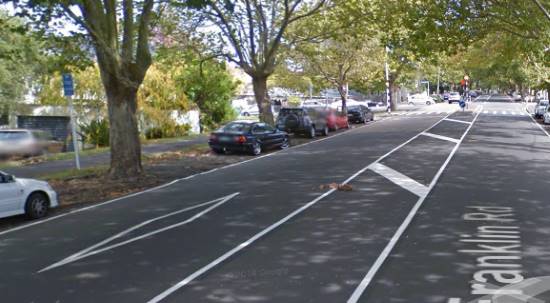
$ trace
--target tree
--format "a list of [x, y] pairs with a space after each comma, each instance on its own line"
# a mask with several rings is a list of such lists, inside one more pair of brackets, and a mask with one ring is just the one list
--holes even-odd
[[[340, 7], [336, 7], [294, 24], [289, 31], [289, 37], [295, 41], [300, 41], [288, 52], [294, 60], [289, 60], [290, 64], [297, 65], [311, 78], [320, 77], [339, 92], [342, 102], [342, 110], [347, 111], [347, 102], [350, 83], [365, 83], [374, 80], [383, 69], [383, 49], [375, 35], [371, 33], [367, 27], [356, 25], [348, 19], [339, 19], [339, 16], [346, 11]], [[313, 39], [308, 37], [316, 37]]]
[[326, 0], [307, 1], [303, 0], [290, 0], [286, 1], [272, 0], [263, 1], [243, 0], [231, 2], [207, 0], [195, 7], [200, 8], [200, 15], [206, 18], [219, 29], [221, 45], [217, 48], [228, 60], [235, 63], [243, 69], [252, 79], [255, 98], [260, 112], [260, 120], [269, 123], [273, 123], [273, 115], [268, 97], [267, 80], [274, 72], [276, 67], [280, 60], [278, 53], [288, 26], [297, 21], [315, 14], [322, 8]]
[[155, 0], [136, 1], [130, 0], [119, 1], [115, 0], [72, 0], [68, 1], [56, 0], [27, 0], [25, 1], [12, 1], [21, 8], [28, 7], [27, 16], [35, 18], [45, 24], [51, 20], [62, 17], [66, 17], [77, 25], [85, 32], [86, 36], [93, 45], [107, 99], [110, 129], [111, 163], [109, 174], [113, 178], [133, 178], [139, 176], [143, 171], [141, 161], [141, 150], [136, 116], [137, 106], [137, 92], [145, 77], [147, 71], [152, 62], [149, 44], [152, 17], [154, 17]]
[[14, 109], [18, 102], [22, 101], [32, 79], [38, 71], [39, 64], [43, 59], [40, 52], [42, 42], [33, 35], [27, 33], [23, 23], [21, 19], [9, 16], [0, 10], [0, 110], [0, 114], [8, 114]]
[[211, 129], [218, 126], [220, 123], [228, 121], [236, 116], [231, 106], [231, 101], [235, 95], [239, 83], [233, 79], [227, 70], [225, 63], [213, 60], [203, 61], [196, 57], [182, 72], [179, 77], [180, 84], [187, 95], [198, 107], [200, 111], [200, 118], [201, 132], [207, 129]]

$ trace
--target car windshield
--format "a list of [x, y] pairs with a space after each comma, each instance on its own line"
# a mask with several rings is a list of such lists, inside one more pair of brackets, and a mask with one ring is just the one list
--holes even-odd
[[545, 106], [549, 105], [549, 101], [547, 100], [542, 100], [544, 101], [540, 101], [539, 105], [541, 106]]
[[18, 131], [0, 131], [0, 141], [12, 141], [26, 139], [30, 137], [30, 134], [26, 132]]
[[358, 111], [360, 110], [360, 106], [349, 106], [348, 109], [348, 111]]
[[249, 123], [233, 122], [234, 123], [230, 123], [221, 128], [220, 130], [224, 132], [247, 132], [249, 131], [251, 126]]

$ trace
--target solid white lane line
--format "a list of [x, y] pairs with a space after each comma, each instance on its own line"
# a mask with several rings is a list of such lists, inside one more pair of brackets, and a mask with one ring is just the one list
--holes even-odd
[[446, 303], [461, 303], [461, 299], [459, 298], [449, 298], [448, 302]]
[[[148, 303], [158, 303], [202, 275], [240, 251], [264, 236], [303, 212], [334, 192], [337, 189], [330, 189], [330, 190], [299, 208], [280, 220], [261, 231], [216, 259], [177, 283], [163, 292], [146, 302]], [[381, 161], [396, 151], [420, 136], [421, 134], [419, 133], [382, 156], [372, 163], [366, 166], [347, 179], [341, 184], [346, 184], [348, 183], [364, 172], [372, 165]], [[434, 127], [440, 123], [453, 113], [449, 114], [425, 130], [426, 131]]]
[[546, 129], [540, 124], [535, 120], [533, 116], [529, 115], [529, 116], [533, 122], [534, 123], [539, 127], [548, 138], [550, 138], [550, 135]]
[[422, 133], [423, 136], [426, 136], [434, 138], [451, 142], [456, 143], [457, 143], [460, 141], [457, 139], [445, 136], [443, 136], [427, 132]]
[[488, 114], [490, 112], [486, 110], [482, 112], [485, 114]]
[[464, 121], [455, 119], [448, 118], [444, 120], [447, 121], [461, 123], [466, 124], [470, 124], [472, 123], [468, 121]]
[[395, 184], [411, 192], [420, 197], [426, 195], [428, 190], [427, 186], [419, 183], [413, 179], [380, 163], [375, 163], [368, 168], [389, 180]]
[[493, 115], [496, 115], [497, 113], [497, 111], [493, 111]]
[[419, 198], [419, 199], [403, 222], [399, 227], [391, 239], [377, 259], [360, 283], [348, 300], [347, 303], [356, 303], [370, 284], [374, 277], [389, 255], [413, 219], [424, 202], [430, 191], [432, 190], [449, 163], [456, 153], [462, 142], [471, 129], [481, 112], [478, 112], [471, 123], [468, 127], [460, 139], [458, 145], [457, 143], [444, 163], [438, 171], [428, 187], [428, 193], [424, 196]]
[[240, 165], [253, 161], [272, 156], [290, 150], [292, 150], [306, 146], [343, 135], [348, 134], [360, 129], [365, 128], [386, 120], [386, 118], [382, 118], [382, 119], [371, 122], [365, 125], [362, 125], [344, 132], [333, 135], [320, 139], [295, 146], [292, 146], [288, 149], [277, 151], [247, 160], [231, 164], [181, 178], [177, 179], [161, 185], [141, 191], [130, 194], [86, 207], [80, 208], [61, 214], [44, 219], [34, 221], [34, 222], [26, 224], [2, 231], [0, 231], [0, 236], [31, 227], [59, 219], [69, 215], [85, 211], [110, 204], [116, 202], [158, 190], [172, 185], [178, 182], [188, 180], [203, 175], [209, 174], [221, 170]]
[[[196, 205], [161, 216], [148, 220], [125, 230], [94, 245], [78, 252], [64, 259], [38, 271], [38, 273], [44, 272], [56, 268], [99, 253], [129, 244], [136, 241], [182, 226], [190, 223], [225, 203], [239, 194], [238, 192], [230, 195], [207, 202]], [[187, 219], [188, 220], [171, 225], [165, 227], [118, 243], [95, 250], [95, 249], [113, 241], [129, 233], [154, 222], [163, 219], [185, 212], [208, 205], [215, 203], [217, 203]]]
[[517, 115], [517, 112], [513, 111], [510, 113], [513, 115]]

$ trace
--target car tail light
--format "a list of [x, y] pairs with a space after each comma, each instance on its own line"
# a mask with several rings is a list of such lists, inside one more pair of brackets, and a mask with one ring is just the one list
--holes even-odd
[[245, 136], [242, 135], [235, 138], [237, 139], [235, 139], [238, 143], [242, 143], [241, 144], [246, 142], [247, 140]]

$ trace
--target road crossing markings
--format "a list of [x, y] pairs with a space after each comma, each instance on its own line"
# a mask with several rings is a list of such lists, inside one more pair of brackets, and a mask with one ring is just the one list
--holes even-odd
[[[37, 272], [40, 273], [65, 265], [96, 254], [129, 244], [142, 239], [147, 238], [160, 233], [191, 223], [206, 214], [240, 194], [237, 192], [232, 194], [213, 200], [199, 204], [176, 211], [151, 219], [145, 221], [139, 224], [125, 230], [94, 245], [78, 252]], [[99, 248], [130, 233], [154, 222], [202, 207], [207, 206], [208, 205], [213, 205], [206, 209], [181, 222], [167, 226], [115, 244], [101, 248]]]
[[439, 135], [428, 132], [423, 132], [422, 135], [438, 139], [451, 142], [456, 144], [459, 143], [459, 140], [454, 138]]
[[[279, 227], [308, 209], [329, 195], [336, 191], [336, 189], [331, 189], [323, 194], [294, 211], [285, 217], [276, 222], [253, 236], [246, 241], [233, 248], [213, 261], [185, 278], [150, 300], [146, 303], [156, 303], [160, 302], [213, 268], [222, 263], [234, 255], [263, 237], [267, 234]], [[380, 162], [399, 149], [408, 144], [420, 136], [422, 134], [419, 133], [382, 156], [372, 163], [366, 166], [340, 184], [347, 184], [366, 171], [370, 166]], [[434, 127], [450, 116], [452, 112], [425, 130], [426, 131]]]
[[426, 195], [428, 190], [427, 186], [421, 184], [415, 180], [380, 163], [375, 163], [368, 168], [389, 180], [399, 186], [411, 192], [420, 197]]
[[471, 122], [467, 121], [458, 120], [456, 119], [446, 118], [445, 121], [456, 122], [456, 123], [471, 124]]
[[372, 281], [374, 277], [389, 255], [397, 243], [416, 215], [428, 195], [435, 186], [443, 172], [446, 168], [458, 150], [462, 142], [473, 126], [480, 114], [480, 112], [478, 112], [462, 136], [438, 171], [428, 187], [428, 191], [426, 195], [420, 197], [407, 216], [395, 233], [375, 262], [347, 301], [347, 303], [356, 303], [358, 301]]

